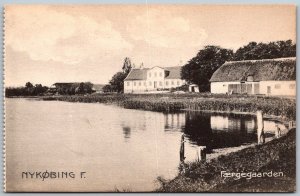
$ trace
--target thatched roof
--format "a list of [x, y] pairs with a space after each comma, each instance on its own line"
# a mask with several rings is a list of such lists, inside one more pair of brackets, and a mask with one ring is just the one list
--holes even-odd
[[246, 81], [248, 76], [252, 76], [254, 81], [269, 81], [273, 80], [282, 81], [287, 81], [296, 80], [296, 57], [292, 57], [290, 58], [268, 59], [258, 60], [236, 61], [226, 62], [216, 71], [215, 71], [210, 80], [210, 82], [219, 82], [240, 81]]
[[[146, 80], [147, 78], [147, 71], [151, 69], [148, 68], [145, 68], [141, 69], [132, 69], [128, 75], [125, 79], [126, 80]], [[159, 67], [163, 69], [167, 72], [165, 79], [180, 79], [181, 77], [181, 66], [177, 66], [175, 67]]]

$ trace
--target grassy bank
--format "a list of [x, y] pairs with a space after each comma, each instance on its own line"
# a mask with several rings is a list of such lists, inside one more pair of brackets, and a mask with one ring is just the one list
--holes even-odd
[[289, 119], [296, 119], [296, 100], [294, 99], [274, 97], [255, 96], [239, 95], [215, 95], [202, 93], [204, 94], [143, 94], [139, 95], [135, 94], [108, 94], [67, 96], [45, 97], [42, 99], [47, 100], [55, 100], [73, 102], [98, 103], [115, 104], [128, 109], [138, 109], [163, 112], [175, 112], [183, 109], [194, 110], [222, 111], [229, 112], [256, 112], [258, 108], [261, 108], [265, 114], [279, 116]]
[[[159, 178], [162, 187], [156, 191], [163, 192], [291, 192], [295, 191], [296, 185], [296, 130], [292, 129], [287, 135], [277, 139], [275, 139], [263, 145], [259, 145], [241, 150], [230, 154], [213, 159], [210, 163], [197, 163], [197, 162], [186, 164], [186, 172], [169, 181]], [[274, 172], [282, 172], [284, 176], [276, 177], [266, 177], [246, 179], [247, 178], [227, 178], [221, 177], [221, 171], [246, 173], [251, 172]]]

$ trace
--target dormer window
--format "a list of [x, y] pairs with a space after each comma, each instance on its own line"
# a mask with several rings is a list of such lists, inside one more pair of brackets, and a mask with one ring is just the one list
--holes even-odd
[[251, 75], [247, 77], [247, 81], [249, 82], [253, 82], [253, 76]]

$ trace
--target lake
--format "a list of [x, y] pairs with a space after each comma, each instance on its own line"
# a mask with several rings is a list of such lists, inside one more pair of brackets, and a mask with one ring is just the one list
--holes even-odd
[[[185, 133], [185, 151], [186, 161], [196, 160], [197, 146], [207, 146], [209, 153], [213, 154], [214, 150], [227, 147], [234, 147], [257, 142], [255, 117], [248, 115], [225, 115], [196, 112], [186, 112], [171, 114], [138, 110], [125, 109], [116, 106], [93, 103], [75, 103], [52, 101], [40, 101], [32, 99], [6, 99], [6, 175], [8, 180], [7, 191], [11, 188], [20, 191], [51, 191], [54, 187], [58, 190], [89, 191], [112, 191], [116, 190], [143, 191], [151, 191], [158, 187], [157, 177], [162, 176], [167, 179], [174, 178], [178, 172], [180, 142], [182, 134]], [[45, 179], [45, 183], [40, 183], [40, 187], [34, 187], [33, 183], [42, 179], [22, 179], [22, 172], [43, 172], [47, 170], [57, 172], [73, 172], [77, 174], [86, 171], [85, 178]], [[275, 121], [263, 121], [268, 137], [273, 137], [275, 128]]]

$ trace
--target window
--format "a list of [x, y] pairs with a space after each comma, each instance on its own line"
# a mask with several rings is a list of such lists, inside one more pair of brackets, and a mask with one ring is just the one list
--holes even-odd
[[146, 86], [146, 82], [144, 82], [144, 86]]
[[166, 82], [166, 86], [168, 86], [169, 82], [167, 80]]
[[155, 72], [154, 75], [154, 77], [157, 77], [157, 72]]
[[295, 84], [290, 84], [289, 87], [291, 89], [295, 89], [296, 84], [295, 86]]
[[162, 86], [162, 81], [161, 82], [160, 80], [159, 85]]
[[151, 71], [149, 74], [149, 77], [151, 77]]
[[281, 85], [279, 84], [275, 84], [275, 89], [280, 89], [281, 87]]
[[153, 85], [152, 84], [151, 80], [149, 83], [149, 86]]
[[162, 77], [162, 72], [161, 73], [160, 71], [159, 76]]
[[174, 85], [174, 81], [171, 81], [171, 84]]
[[136, 86], [136, 82], [134, 82], [134, 86]]
[[127, 82], [127, 86], [130, 86], [130, 82]]
[[180, 81], [177, 81], [177, 85], [180, 85]]
[[139, 86], [141, 86], [141, 82], [139, 82]]

